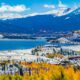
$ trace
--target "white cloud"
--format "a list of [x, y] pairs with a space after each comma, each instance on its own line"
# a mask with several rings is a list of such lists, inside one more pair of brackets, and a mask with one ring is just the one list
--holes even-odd
[[44, 4], [43, 6], [46, 8], [55, 8], [55, 6], [53, 5]]
[[27, 12], [25, 11], [30, 10], [30, 8], [28, 8], [24, 5], [16, 5], [14, 6], [8, 5], [4, 3], [2, 3], [0, 7], [0, 19], [7, 19], [20, 18], [24, 17], [26, 15], [22, 15], [22, 13]]
[[22, 12], [30, 9], [31, 8], [26, 8], [26, 6], [24, 5], [20, 5], [12, 6], [4, 4], [3, 3], [0, 7], [0, 12]]

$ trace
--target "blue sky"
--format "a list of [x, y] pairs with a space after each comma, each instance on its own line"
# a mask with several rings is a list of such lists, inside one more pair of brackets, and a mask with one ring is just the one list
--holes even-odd
[[[23, 4], [27, 6], [31, 6], [31, 7], [35, 5], [36, 7], [36, 5], [49, 4], [58, 4], [58, 1], [60, 0], [0, 0], [0, 3], [4, 3], [12, 5]], [[78, 2], [79, 4], [80, 0], [61, 0], [64, 4], [71, 5], [76, 2], [77, 4]]]
[[[0, 0], [0, 3], [4, 3], [2, 2], [9, 4], [16, 5], [17, 4], [21, 4], [30, 5], [30, 6], [34, 4], [46, 4], [44, 3], [55, 4], [56, 3], [57, 5], [58, 1], [59, 0]], [[60, 0], [64, 3], [67, 4], [71, 4], [75, 2], [78, 2], [78, 4], [80, 0]]]
[[79, 5], [80, 4], [80, 0], [0, 0], [0, 18], [6, 18], [10, 16], [8, 15], [13, 16], [14, 16], [15, 19], [17, 15], [19, 17], [31, 14], [44, 13], [46, 12], [47, 14], [47, 12], [50, 13], [50, 11], [54, 10], [53, 13], [54, 13], [54, 11], [56, 12], [57, 11], [56, 8], [59, 7], [59, 2], [61, 2], [60, 6], [68, 8], [66, 7], [71, 7], [72, 9], [75, 5], [75, 4]]

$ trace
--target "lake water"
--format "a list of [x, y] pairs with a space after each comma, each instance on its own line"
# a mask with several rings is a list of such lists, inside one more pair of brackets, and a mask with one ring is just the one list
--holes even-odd
[[47, 43], [46, 40], [0, 40], [0, 50], [9, 50], [22, 49], [27, 49], [35, 47], [41, 45], [45, 45]]

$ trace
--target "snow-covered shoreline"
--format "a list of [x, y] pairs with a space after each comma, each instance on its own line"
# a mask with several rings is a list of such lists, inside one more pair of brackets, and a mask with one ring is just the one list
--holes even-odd
[[80, 51], [80, 45], [72, 45], [70, 46], [63, 46], [60, 48], [64, 49], [76, 51]]
[[31, 54], [31, 52], [33, 48], [29, 48], [31, 49], [24, 49], [12, 50], [8, 50], [0, 51], [0, 53], [2, 53], [6, 55], [6, 53], [12, 53], [21, 54], [25, 53], [26, 54]]
[[[0, 51], [0, 59], [1, 61], [8, 60], [15, 60], [20, 61], [25, 59], [25, 60], [29, 58], [31, 58], [28, 56], [32, 56], [30, 57], [33, 58], [34, 58], [33, 55], [31, 55], [32, 47], [31, 49], [27, 49], [19, 50], [12, 50]], [[32, 59], [31, 59], [31, 60], [32, 60]]]

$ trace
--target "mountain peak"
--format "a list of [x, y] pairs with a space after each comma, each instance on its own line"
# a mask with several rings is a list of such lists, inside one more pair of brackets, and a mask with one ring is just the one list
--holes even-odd
[[48, 14], [46, 15], [38, 15], [31, 17], [20, 18], [18, 19], [0, 20], [0, 32], [3, 33], [19, 33], [34, 34], [39, 34], [37, 33], [41, 34], [45, 34], [43, 33], [47, 34], [55, 32], [63, 32], [67, 31], [76, 30], [80, 29], [80, 14], [78, 15], [73, 14], [71, 15], [67, 14], [69, 15], [66, 15], [58, 17], [56, 16], [57, 17], [53, 17], [53, 15]]

